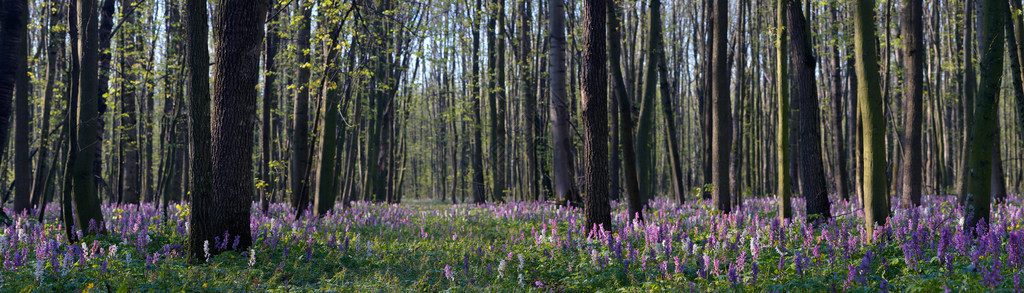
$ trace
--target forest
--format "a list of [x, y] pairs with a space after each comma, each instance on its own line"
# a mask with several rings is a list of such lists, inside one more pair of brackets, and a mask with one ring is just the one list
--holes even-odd
[[722, 292], [1024, 292], [1024, 11], [1019, 0], [61, 0], [0, 0], [0, 292]]

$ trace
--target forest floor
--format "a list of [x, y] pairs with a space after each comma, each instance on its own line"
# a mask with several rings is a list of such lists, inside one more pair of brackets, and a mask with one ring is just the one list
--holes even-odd
[[[356, 205], [321, 218], [304, 217], [297, 221], [287, 204], [274, 205], [267, 213], [253, 213], [254, 247], [215, 255], [207, 264], [191, 265], [183, 259], [187, 206], [171, 205], [167, 219], [156, 206], [104, 206], [108, 233], [71, 245], [65, 242], [55, 209], [48, 209], [45, 226], [24, 216], [16, 216], [14, 225], [0, 229], [0, 253], [5, 257], [0, 273], [0, 292], [143, 292], [154, 291], [213, 292], [314, 291], [371, 292], [425, 291], [469, 292], [722, 291], [939, 291], [972, 292], [989, 290], [1021, 293], [1024, 268], [1024, 198], [1014, 195], [1007, 204], [993, 206], [993, 226], [979, 228], [975, 237], [961, 229], [962, 215], [951, 197], [926, 197], [924, 206], [916, 209], [896, 209], [888, 225], [878, 231], [874, 242], [867, 241], [857, 204], [834, 199], [832, 220], [815, 228], [803, 222], [803, 200], [794, 199], [794, 220], [781, 223], [775, 219], [775, 199], [750, 199], [740, 210], [723, 216], [702, 203], [679, 204], [658, 199], [652, 202], [644, 223], [628, 221], [623, 205], [614, 204], [613, 231], [585, 236], [580, 212], [543, 203], [515, 203], [496, 205], [454, 205], [419, 199], [398, 205]], [[229, 246], [217, 239], [209, 245]]]

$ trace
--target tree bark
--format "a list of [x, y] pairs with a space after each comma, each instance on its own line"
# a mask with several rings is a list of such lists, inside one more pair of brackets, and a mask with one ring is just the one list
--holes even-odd
[[264, 33], [264, 22], [268, 1], [259, 0], [254, 3], [250, 0], [223, 0], [216, 11], [214, 29], [214, 36], [216, 40], [215, 59], [217, 61], [213, 77], [212, 98], [212, 112], [211, 149], [214, 199], [216, 203], [214, 220], [221, 228], [215, 231], [224, 231], [230, 237], [221, 241], [237, 241], [238, 245], [228, 245], [229, 249], [246, 250], [252, 242], [250, 223], [251, 198], [253, 193], [252, 170], [252, 155], [256, 108], [256, 87], [258, 82], [260, 46]]
[[877, 55], [875, 46], [874, 5], [874, 0], [856, 0], [854, 14], [854, 39], [858, 86], [858, 104], [863, 126], [861, 134], [862, 138], [863, 193], [864, 215], [867, 235], [873, 235], [875, 225], [884, 225], [889, 213], [887, 204], [888, 186], [886, 178], [885, 149], [885, 126], [882, 108], [882, 101], [881, 90], [879, 86], [879, 75]]
[[293, 196], [292, 205], [297, 211], [297, 215], [301, 215], [309, 204], [308, 175], [309, 140], [308, 117], [309, 106], [310, 78], [310, 37], [312, 10], [311, 1], [302, 1], [298, 4], [301, 11], [299, 18], [299, 26], [297, 34], [297, 50], [298, 58], [297, 65], [297, 89], [293, 102], [293, 121], [291, 171], [290, 177]]
[[570, 117], [568, 112], [569, 102], [566, 92], [566, 82], [565, 51], [566, 51], [564, 2], [557, 0], [548, 0], [549, 6], [549, 26], [551, 39], [549, 57], [550, 97], [549, 105], [553, 139], [555, 190], [556, 197], [561, 201], [567, 203], [577, 202], [577, 194], [575, 186], [571, 137], [569, 129]]
[[191, 261], [202, 261], [206, 259], [204, 246], [208, 245], [212, 248], [209, 253], [216, 253], [214, 238], [218, 236], [221, 230], [215, 212], [215, 202], [213, 192], [210, 115], [209, 70], [209, 56], [207, 44], [208, 32], [206, 0], [185, 0], [183, 7], [185, 38], [185, 88], [188, 108], [189, 162], [189, 180], [191, 187], [189, 191], [191, 205], [188, 224], [190, 234], [187, 240], [188, 256]]
[[905, 0], [901, 25], [903, 32], [903, 54], [906, 79], [904, 93], [904, 132], [906, 144], [903, 148], [903, 168], [902, 200], [904, 207], [917, 206], [921, 204], [923, 166], [922, 161], [922, 143], [924, 68], [924, 52], [922, 24], [923, 9], [921, 0]]
[[777, 19], [776, 54], [777, 104], [778, 116], [776, 131], [777, 173], [776, 192], [780, 223], [791, 217], [792, 211], [790, 198], [792, 191], [790, 165], [789, 139], [790, 133], [789, 123], [790, 119], [789, 108], [789, 75], [788, 71], [789, 59], [786, 51], [789, 47], [788, 44], [786, 18], [785, 14], [790, 4], [789, 0], [777, 0]]
[[971, 122], [973, 135], [970, 143], [969, 170], [967, 179], [968, 183], [967, 193], [964, 195], [966, 207], [964, 229], [975, 228], [981, 220], [989, 222], [992, 182], [992, 152], [998, 131], [998, 99], [1003, 70], [1004, 30], [1005, 12], [1001, 11], [1007, 7], [1005, 1], [993, 0], [982, 0], [979, 7], [980, 29], [979, 45], [982, 49], [979, 69], [981, 76], [974, 105], [975, 117]]
[[78, 45], [79, 62], [77, 120], [77, 146], [73, 172], [74, 205], [78, 220], [79, 228], [89, 233], [101, 233], [105, 231], [95, 179], [94, 168], [95, 154], [99, 144], [97, 133], [100, 126], [97, 108], [99, 97], [98, 77], [99, 73], [98, 53], [99, 54], [97, 27], [97, 13], [95, 0], [77, 0], [77, 9]]
[[810, 26], [799, 5], [790, 4], [787, 9], [788, 31], [793, 43], [793, 61], [794, 69], [793, 75], [796, 85], [797, 108], [799, 112], [799, 143], [797, 147], [800, 153], [799, 158], [799, 174], [802, 194], [806, 200], [808, 221], [821, 223], [831, 217], [830, 207], [823, 164], [823, 153], [821, 149], [822, 142], [820, 132], [820, 116], [815, 70], [816, 64], [811, 42]]
[[[31, 131], [29, 125], [32, 118], [29, 112], [29, 94], [28, 45], [30, 37], [28, 33], [28, 5], [26, 0], [20, 0], [15, 3], [8, 1], [4, 4], [4, 9], [12, 10], [4, 17], [3, 30], [16, 30], [12, 35], [17, 36], [17, 42], [14, 48], [16, 61], [13, 62], [15, 83], [14, 94], [15, 121], [14, 138], [14, 164], [15, 170], [14, 191], [15, 195], [14, 206], [14, 214], [20, 214], [27, 211], [31, 206], [31, 174], [32, 170], [29, 146], [29, 135]], [[13, 22], [7, 18], [19, 18]]]
[[712, 158], [713, 156], [712, 179], [714, 187], [712, 194], [712, 203], [717, 210], [727, 213], [731, 211], [729, 181], [729, 163], [731, 155], [732, 135], [732, 123], [729, 90], [729, 82], [730, 76], [727, 62], [728, 56], [728, 43], [726, 33], [728, 29], [728, 0], [715, 0], [714, 5], [714, 13], [713, 50], [711, 54], [712, 62], [712, 95], [713, 115], [712, 119], [713, 127]]
[[584, 200], [585, 228], [588, 232], [599, 231], [611, 231], [611, 210], [608, 197], [607, 146], [608, 142], [607, 125], [607, 80], [605, 43], [606, 39], [606, 5], [603, 0], [586, 0], [582, 11], [583, 43], [581, 80], [583, 122], [584, 126], [584, 171], [586, 180], [584, 191], [586, 195]]

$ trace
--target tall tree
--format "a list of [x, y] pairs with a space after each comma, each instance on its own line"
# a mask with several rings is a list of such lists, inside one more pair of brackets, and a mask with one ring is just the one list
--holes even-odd
[[504, 68], [505, 52], [505, 36], [504, 1], [500, 0], [493, 0], [492, 8], [489, 45], [493, 50], [489, 51], [492, 62], [490, 78], [492, 82], [490, 87], [491, 97], [490, 103], [491, 111], [491, 138], [493, 181], [494, 200], [502, 203], [507, 192], [506, 177], [508, 170], [508, 165], [506, 161], [505, 125], [506, 121], [505, 72]]
[[185, 0], [182, 10], [184, 11], [185, 49], [185, 88], [189, 112], [187, 125], [189, 137], [189, 181], [191, 188], [189, 192], [191, 205], [188, 222], [190, 235], [187, 240], [189, 258], [193, 260], [205, 260], [204, 245], [208, 243], [213, 247], [215, 237], [220, 235], [220, 229], [216, 222], [213, 191], [210, 116], [209, 69], [209, 56], [207, 44], [208, 30], [207, 0]]
[[569, 129], [570, 123], [568, 108], [570, 103], [566, 94], [566, 77], [565, 52], [566, 48], [565, 29], [565, 17], [564, 2], [560, 0], [549, 0], [549, 12], [550, 46], [549, 57], [550, 99], [549, 104], [553, 143], [554, 159], [555, 194], [559, 200], [566, 202], [575, 202], [577, 198], [574, 176], [571, 136]]
[[966, 206], [964, 228], [975, 228], [980, 221], [989, 221], [992, 183], [992, 154], [995, 138], [998, 134], [997, 130], [998, 116], [998, 98], [1003, 71], [1004, 31], [1005, 12], [1001, 9], [1006, 9], [1007, 5], [1005, 1], [995, 0], [981, 0], [979, 4], [980, 31], [978, 40], [981, 52], [981, 60], [979, 67], [981, 77], [978, 88], [974, 106], [975, 116], [972, 125], [973, 134], [970, 151], [967, 194], [964, 195]]
[[648, 35], [646, 39], [647, 43], [645, 48], [647, 60], [644, 76], [643, 94], [640, 109], [636, 140], [637, 146], [637, 164], [640, 193], [644, 203], [654, 197], [655, 183], [655, 163], [654, 154], [656, 143], [654, 124], [656, 112], [655, 113], [658, 79], [658, 63], [662, 61], [662, 29], [660, 7], [660, 0], [650, 0], [648, 7]]
[[607, 147], [608, 143], [607, 104], [607, 79], [605, 43], [606, 39], [606, 5], [603, 0], [586, 0], [582, 12], [583, 42], [581, 79], [582, 99], [582, 112], [584, 127], [584, 152], [585, 196], [584, 200], [585, 228], [589, 231], [598, 227], [607, 231], [611, 231], [611, 218], [608, 194], [608, 168]]
[[921, 0], [905, 0], [901, 25], [903, 44], [903, 54], [905, 70], [904, 109], [904, 132], [906, 144], [903, 148], [903, 159], [902, 202], [904, 206], [917, 206], [921, 204], [923, 166], [922, 158], [923, 96], [924, 57], [923, 32], [922, 26], [923, 10]]
[[788, 32], [792, 40], [793, 56], [793, 77], [796, 84], [796, 102], [798, 111], [799, 143], [797, 147], [800, 153], [798, 157], [800, 183], [802, 195], [806, 198], [807, 212], [808, 218], [815, 221], [823, 221], [831, 216], [823, 163], [822, 142], [820, 132], [820, 115], [815, 71], [816, 63], [812, 45], [810, 25], [804, 15], [800, 5], [789, 4], [787, 8]]
[[299, 24], [297, 35], [297, 52], [298, 56], [297, 67], [297, 87], [293, 102], [293, 123], [291, 173], [290, 177], [293, 196], [292, 205], [297, 211], [297, 217], [301, 215], [309, 203], [308, 183], [309, 153], [309, 137], [308, 120], [310, 84], [310, 38], [312, 10], [311, 1], [300, 1], [298, 5], [301, 12], [298, 20]]
[[714, 25], [712, 41], [714, 46], [711, 55], [712, 77], [711, 94], [713, 110], [712, 124], [713, 138], [712, 156], [713, 160], [712, 175], [713, 186], [712, 201], [717, 210], [728, 213], [731, 209], [730, 201], [731, 197], [729, 186], [729, 165], [731, 153], [732, 137], [732, 123], [729, 90], [730, 78], [728, 63], [728, 42], [726, 33], [728, 29], [728, 0], [715, 0], [714, 4], [713, 21]]
[[216, 205], [213, 221], [220, 227], [217, 231], [225, 231], [231, 238], [221, 240], [239, 243], [231, 249], [245, 250], [252, 242], [250, 223], [251, 198], [254, 188], [252, 178], [252, 155], [256, 108], [256, 87], [258, 83], [260, 48], [264, 32], [264, 23], [268, 1], [261, 0], [222, 0], [214, 17], [214, 35], [216, 42], [215, 57], [217, 61], [213, 77], [211, 143], [213, 190]]
[[776, 134], [777, 172], [778, 176], [776, 182], [777, 186], [776, 193], [779, 209], [780, 221], [791, 217], [792, 211], [790, 199], [792, 190], [789, 168], [789, 134], [789, 75], [788, 71], [789, 59], [786, 52], [788, 48], [787, 27], [785, 23], [786, 15], [790, 0], [777, 0], [776, 33], [776, 74], [778, 112], [777, 117]]
[[[479, 28], [480, 24], [480, 13], [476, 13], [477, 16], [473, 18], [472, 53], [472, 73], [471, 80], [472, 118], [474, 122], [473, 127], [472, 166], [473, 171], [472, 178], [472, 185], [474, 202], [479, 204], [485, 202], [485, 194], [483, 158], [483, 146], [482, 133], [484, 125], [481, 114], [482, 109], [481, 102], [483, 98], [480, 88], [481, 79], [479, 62], [480, 32]], [[476, 0], [476, 9], [478, 12], [483, 9], [482, 0]], [[548, 1], [552, 3], [555, 1]]]
[[78, 95], [77, 116], [77, 149], [72, 151], [77, 153], [74, 163], [73, 176], [74, 209], [77, 216], [79, 227], [89, 233], [98, 233], [104, 231], [103, 220], [95, 180], [94, 165], [96, 149], [99, 144], [97, 135], [100, 119], [97, 108], [99, 96], [98, 74], [99, 76], [97, 12], [95, 0], [77, 0], [78, 53], [79, 71], [77, 86]]
[[875, 225], [884, 225], [889, 214], [887, 202], [888, 192], [885, 157], [885, 125], [882, 107], [882, 99], [879, 81], [878, 61], [875, 44], [874, 7], [874, 0], [856, 0], [854, 12], [854, 40], [857, 72], [858, 102], [862, 127], [863, 193], [864, 217], [867, 235], [873, 235]]
[[[27, 57], [21, 52], [23, 40], [28, 38], [26, 29], [28, 9], [27, 1], [21, 0], [4, 0], [0, 5], [3, 9], [0, 13], [0, 64], [6, 64], [0, 67], [0, 153], [5, 153], [7, 146], [12, 111], [11, 102], [14, 97], [18, 81], [25, 71], [22, 65]], [[27, 208], [28, 202], [23, 203], [16, 203], [16, 211]], [[16, 194], [16, 202], [20, 200]]]
[[[29, 146], [29, 123], [32, 118], [29, 109], [29, 89], [28, 51], [29, 38], [28, 29], [28, 16], [29, 12], [27, 0], [21, 0], [13, 3], [10, 14], [4, 17], [6, 22], [10, 20], [6, 18], [19, 18], [19, 19], [3, 25], [3, 30], [19, 30], [13, 34], [19, 36], [14, 49], [16, 57], [13, 67], [15, 68], [15, 93], [14, 97], [15, 117], [14, 141], [15, 189], [15, 196], [14, 209], [15, 213], [21, 213], [30, 208], [31, 204], [30, 194], [31, 190], [31, 174], [32, 170]], [[0, 141], [0, 143], [6, 143], [6, 141]]]

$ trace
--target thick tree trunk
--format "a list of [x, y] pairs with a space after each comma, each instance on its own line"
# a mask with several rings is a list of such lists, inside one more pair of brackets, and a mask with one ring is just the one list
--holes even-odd
[[904, 115], [905, 142], [903, 158], [902, 200], [904, 207], [917, 206], [921, 204], [923, 164], [922, 160], [923, 97], [924, 79], [924, 52], [922, 24], [923, 9], [921, 0], [906, 0], [904, 4], [902, 25], [903, 35], [903, 54], [906, 79], [904, 93]]
[[1003, 70], [1004, 34], [1004, 27], [1006, 2], [997, 0], [982, 0], [979, 7], [980, 31], [978, 42], [982, 49], [979, 69], [981, 76], [974, 105], [975, 117], [971, 122], [973, 135], [970, 143], [969, 170], [967, 180], [967, 192], [964, 196], [966, 208], [964, 228], [975, 228], [981, 220], [989, 222], [991, 197], [992, 155], [993, 148], [998, 132], [998, 99]]
[[549, 55], [550, 99], [549, 104], [552, 129], [554, 161], [555, 193], [559, 200], [566, 203], [572, 203], [577, 202], [577, 195], [574, 176], [571, 136], [569, 129], [570, 119], [568, 108], [570, 103], [566, 94], [566, 80], [565, 53], [566, 49], [565, 28], [565, 19], [564, 2], [555, 0], [549, 2], [549, 24], [551, 43]]
[[290, 175], [292, 195], [292, 205], [297, 211], [297, 215], [301, 215], [309, 204], [308, 175], [309, 161], [309, 131], [308, 126], [309, 112], [310, 72], [310, 38], [312, 5], [312, 1], [302, 1], [298, 4], [302, 14], [298, 16], [299, 26], [297, 36], [298, 53], [297, 76], [297, 90], [294, 96], [293, 105], [293, 121], [291, 171]]
[[729, 163], [731, 155], [732, 135], [732, 120], [730, 111], [729, 82], [730, 76], [727, 62], [728, 56], [728, 44], [726, 32], [728, 28], [728, 0], [715, 0], [714, 5], [714, 12], [713, 51], [710, 55], [712, 59], [712, 91], [711, 95], [713, 108], [712, 126], [713, 132], [712, 155], [713, 159], [712, 176], [713, 186], [712, 199], [713, 205], [717, 210], [727, 213], [731, 210], [729, 182]]
[[3, 22], [3, 30], [18, 30], [13, 35], [19, 36], [14, 49], [16, 57], [15, 62], [6, 64], [12, 64], [15, 69], [15, 81], [14, 106], [15, 110], [14, 149], [15, 189], [14, 213], [19, 214], [25, 212], [31, 207], [31, 174], [32, 170], [30, 153], [29, 136], [31, 131], [29, 124], [32, 118], [29, 109], [29, 93], [28, 46], [29, 40], [28, 27], [28, 16], [29, 12], [26, 0], [19, 0], [18, 3], [4, 3], [4, 9], [14, 10], [6, 14], [6, 18], [19, 18], [18, 20], [11, 22], [7, 19]]
[[606, 41], [606, 0], [586, 0], [582, 12], [583, 42], [581, 84], [584, 131], [584, 149], [585, 157], [584, 164], [585, 186], [584, 191], [586, 195], [584, 201], [585, 227], [586, 231], [611, 231], [611, 210], [608, 197], [608, 167], [607, 148], [608, 142], [607, 125], [607, 78], [605, 45]]
[[184, 14], [185, 46], [185, 88], [188, 110], [189, 172], [190, 217], [188, 224], [190, 234], [187, 240], [187, 247], [190, 261], [206, 260], [206, 252], [217, 253], [214, 238], [219, 236], [221, 229], [215, 214], [215, 202], [213, 192], [210, 115], [209, 70], [209, 56], [207, 44], [208, 29], [206, 0], [185, 0], [183, 7]]
[[78, 0], [77, 7], [78, 46], [79, 62], [77, 120], [77, 148], [73, 171], [74, 207], [78, 218], [79, 228], [84, 230], [88, 233], [98, 233], [105, 231], [95, 179], [94, 168], [95, 154], [99, 144], [97, 137], [100, 118], [97, 111], [99, 96], [98, 84], [99, 66], [98, 59], [99, 49], [98, 45], [96, 0]]
[[783, 24], [786, 20], [786, 13], [790, 4], [789, 0], [777, 0], [778, 5], [776, 19], [777, 23], [776, 50], [777, 90], [777, 100], [778, 118], [776, 126], [776, 135], [777, 169], [776, 194], [778, 203], [780, 221], [790, 218], [792, 213], [790, 198], [792, 193], [790, 165], [789, 138], [790, 134], [789, 91], [789, 75], [788, 71], [789, 59], [786, 51], [789, 47], [787, 31], [788, 25]]
[[[479, 30], [479, 22], [477, 21], [480, 17], [475, 18], [472, 41], [472, 83], [471, 81], [472, 101], [473, 130], [472, 165], [473, 172], [472, 179], [472, 184], [474, 203], [480, 204], [485, 202], [485, 191], [483, 159], [483, 146], [482, 133], [484, 125], [481, 114], [482, 109], [481, 102], [484, 96], [480, 89], [481, 78], [479, 64]], [[482, 0], [477, 0], [476, 7], [481, 10], [483, 9]]]
[[799, 137], [800, 143], [797, 147], [800, 153], [799, 158], [799, 174], [802, 194], [806, 200], [808, 220], [820, 223], [831, 217], [830, 205], [825, 177], [823, 161], [822, 142], [820, 132], [819, 105], [815, 72], [816, 64], [811, 42], [810, 26], [799, 5], [790, 4], [787, 8], [787, 23], [790, 28], [788, 32], [793, 41], [793, 76], [796, 83], [797, 108], [799, 112]]
[[214, 36], [216, 40], [215, 58], [217, 62], [213, 77], [212, 104], [211, 150], [214, 199], [216, 203], [213, 221], [219, 224], [219, 229], [228, 235], [228, 248], [238, 250], [244, 250], [249, 247], [252, 241], [250, 223], [251, 198], [253, 193], [252, 155], [256, 108], [256, 87], [258, 83], [260, 46], [264, 33], [264, 22], [268, 1], [259, 0], [254, 3], [250, 0], [222, 0], [214, 18]]
[[875, 44], [874, 10], [874, 0], [856, 0], [854, 14], [854, 39], [858, 86], [858, 104], [863, 126], [862, 130], [863, 190], [864, 217], [867, 235], [872, 235], [876, 225], [884, 225], [889, 214], [887, 202], [888, 188], [886, 177], [885, 150], [885, 126], [882, 108], [882, 97], [879, 85], [879, 74], [877, 56]]

